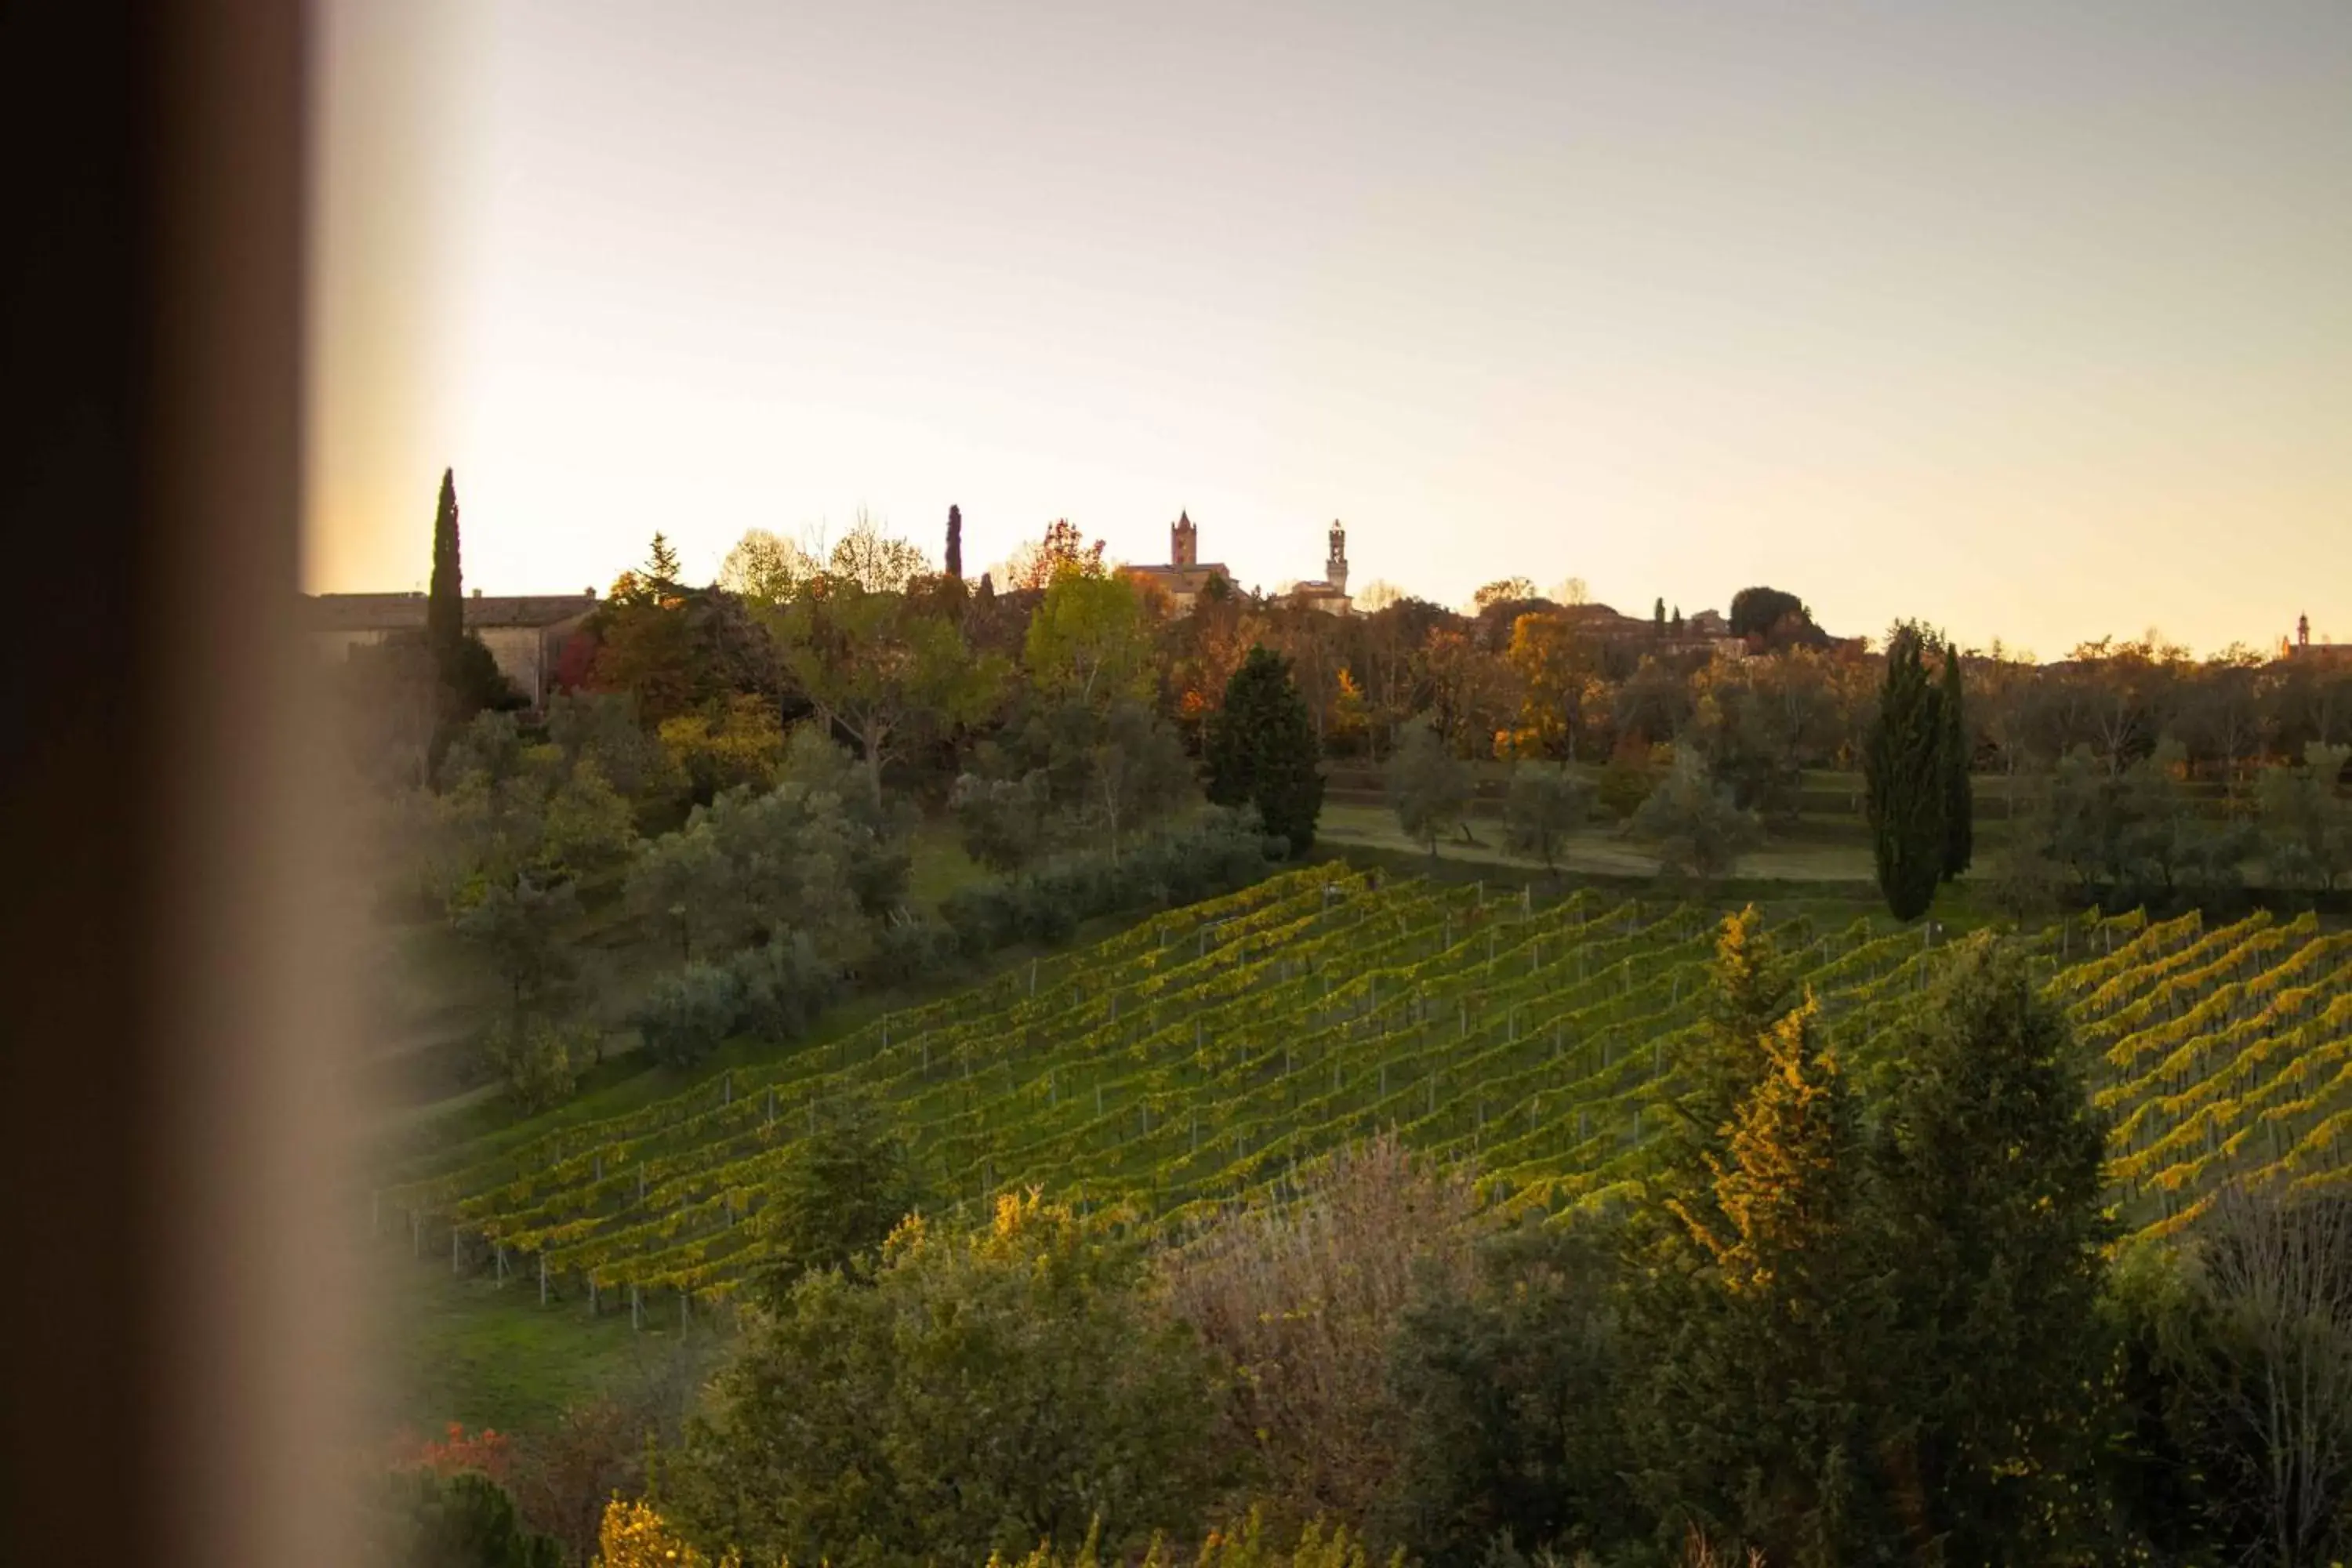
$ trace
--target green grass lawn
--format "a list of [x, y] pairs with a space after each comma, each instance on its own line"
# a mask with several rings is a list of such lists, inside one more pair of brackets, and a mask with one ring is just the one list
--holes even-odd
[[530, 1279], [510, 1279], [501, 1289], [488, 1277], [452, 1278], [445, 1259], [413, 1259], [404, 1246], [388, 1241], [371, 1254], [365, 1275], [372, 1287], [378, 1378], [372, 1426], [386, 1436], [406, 1426], [430, 1436], [452, 1422], [510, 1431], [545, 1429], [570, 1405], [601, 1394], [620, 1394], [666, 1374], [682, 1355], [706, 1360], [721, 1331], [708, 1320], [689, 1325], [682, 1340], [676, 1316], [650, 1313], [642, 1331], [633, 1330], [625, 1301], [611, 1303], [593, 1321], [578, 1300], [541, 1306]]
[[[1807, 819], [1793, 831], [1770, 837], [1760, 847], [1740, 857], [1733, 875], [1740, 879], [1869, 883], [1874, 878], [1870, 847], [1861, 824]], [[1645, 877], [1657, 874], [1658, 858], [1644, 847], [1609, 827], [1592, 826], [1570, 837], [1560, 853], [1560, 867], [1569, 873]], [[1390, 809], [1361, 805], [1334, 804], [1325, 806], [1318, 837], [1336, 847], [1359, 846], [1428, 856], [1424, 847], [1404, 837]], [[1482, 819], [1469, 825], [1479, 843], [1465, 842], [1458, 832], [1437, 846], [1438, 858], [1527, 868], [1539, 863], [1504, 849], [1501, 823]]]

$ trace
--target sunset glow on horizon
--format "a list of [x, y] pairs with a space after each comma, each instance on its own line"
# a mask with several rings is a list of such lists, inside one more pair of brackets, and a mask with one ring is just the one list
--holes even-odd
[[1718, 608], [1751, 583], [1796, 591], [1832, 632], [1875, 635], [1899, 616], [2059, 657], [2079, 640], [2157, 627], [2200, 650], [2273, 644], [2306, 611], [2315, 636], [2352, 642], [2352, 16], [2341, 4], [1871, 6], [1076, 6], [328, 3], [323, 14], [309, 586], [321, 591], [422, 588], [440, 470], [457, 470], [467, 584], [494, 594], [604, 588], [663, 531], [702, 579], [747, 529], [839, 534], [862, 509], [937, 555], [949, 505], [961, 506], [973, 575], [1064, 516], [1127, 561], [1160, 562], [1180, 509], [1245, 586], [1318, 575], [1327, 527], [1344, 521], [1354, 576], [1457, 605], [1492, 578], [1580, 579], [1621, 611]]

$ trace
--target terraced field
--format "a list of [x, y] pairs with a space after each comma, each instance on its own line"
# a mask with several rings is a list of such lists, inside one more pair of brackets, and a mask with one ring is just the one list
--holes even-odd
[[[534, 1279], [545, 1294], [721, 1299], [772, 1258], [767, 1180], [829, 1099], [857, 1093], [885, 1104], [911, 1137], [929, 1190], [952, 1205], [1033, 1184], [1086, 1204], [1125, 1202], [1172, 1227], [1240, 1196], [1281, 1189], [1304, 1161], [1383, 1127], [1438, 1157], [1472, 1159], [1496, 1201], [1554, 1208], [1604, 1200], [1635, 1176], [1659, 1092], [1697, 1026], [1715, 918], [1695, 908], [1581, 894], [1549, 904], [1315, 867], [1152, 920], [1109, 942], [1041, 962], [934, 1005], [888, 1016], [841, 1040], [612, 1120], [563, 1129], [491, 1159], [377, 1194], [379, 1220], [406, 1219], [415, 1248], [447, 1247], [453, 1265]], [[2210, 931], [2196, 917], [2153, 925], [2133, 916], [2071, 922], [2034, 939], [2036, 960], [2079, 1025], [2087, 1075], [2115, 1125], [2116, 1201], [2133, 1226], [2177, 1227], [2231, 1174], [2307, 1186], [2347, 1181], [2343, 1142], [2352, 1125], [2352, 938], [2261, 917]], [[1776, 928], [1853, 1056], [1864, 1059], [1948, 951], [1871, 921], [1824, 932], [1799, 920]]]

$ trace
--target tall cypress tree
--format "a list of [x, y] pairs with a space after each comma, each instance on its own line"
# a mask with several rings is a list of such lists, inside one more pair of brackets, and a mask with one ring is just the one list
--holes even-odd
[[1973, 791], [1970, 772], [1971, 752], [1964, 707], [1961, 658], [1958, 647], [1948, 647], [1944, 656], [1939, 702], [1941, 709], [1945, 812], [1945, 847], [1942, 871], [1944, 880], [1953, 880], [1969, 868], [1973, 855]]
[[1226, 805], [1255, 805], [1266, 831], [1287, 838], [1292, 857], [1303, 855], [1312, 845], [1323, 795], [1318, 748], [1306, 706], [1293, 680], [1288, 661], [1260, 645], [1255, 646], [1227, 684], [1222, 708], [1209, 721], [1204, 747], [1207, 768], [1206, 792], [1211, 802]]
[[1944, 876], [1947, 851], [1945, 755], [1947, 749], [1941, 695], [1929, 678], [1924, 661], [1925, 637], [1916, 626], [1903, 624], [1890, 639], [1879, 711], [1866, 742], [1864, 759], [1867, 806], [1878, 885], [1896, 918], [1907, 921], [1926, 913]]
[[458, 508], [455, 493], [453, 470], [446, 468], [439, 490], [434, 532], [432, 567], [426, 615], [426, 643], [438, 677], [445, 686], [455, 684], [460, 666], [464, 632]]
[[961, 522], [959, 506], [951, 504], [947, 521], [944, 560], [944, 574], [950, 579], [960, 582], [962, 578]]

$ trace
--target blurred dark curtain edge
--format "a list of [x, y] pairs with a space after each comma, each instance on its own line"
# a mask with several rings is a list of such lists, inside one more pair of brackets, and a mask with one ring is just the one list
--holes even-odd
[[295, 0], [7, 0], [0, 7], [0, 160], [8, 171], [0, 353], [7, 400], [0, 486], [17, 588], [0, 623], [0, 810], [7, 987], [0, 998], [0, 1562], [26, 1563], [320, 1564], [348, 1561], [337, 1504], [348, 1458], [349, 1313], [339, 1249], [349, 1194], [336, 1165], [341, 952], [319, 869], [331, 793], [304, 787], [301, 661], [293, 640], [301, 490], [308, 15]]

